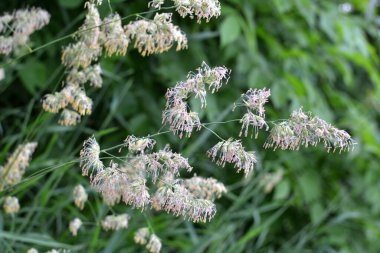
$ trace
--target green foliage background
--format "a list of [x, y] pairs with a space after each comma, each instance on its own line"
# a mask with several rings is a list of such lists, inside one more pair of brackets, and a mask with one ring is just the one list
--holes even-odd
[[[267, 119], [288, 118], [291, 111], [301, 106], [351, 133], [358, 144], [353, 152], [328, 154], [321, 148], [302, 149], [297, 152], [264, 150], [262, 146], [267, 135], [262, 132], [258, 139], [243, 139], [247, 149], [256, 151], [259, 159], [254, 176], [245, 179], [231, 167], [220, 168], [208, 160], [204, 152], [218, 141], [208, 132], [195, 133], [190, 139], [180, 139], [173, 135], [163, 135], [156, 138], [161, 147], [168, 143], [188, 157], [198, 175], [214, 177], [228, 185], [229, 193], [217, 202], [218, 214], [209, 224], [196, 224], [165, 214], [158, 215], [149, 209], [147, 216], [164, 245], [163, 252], [380, 252], [380, 116], [379, 31], [372, 18], [376, 11], [367, 11], [369, 1], [351, 0], [352, 13], [343, 13], [339, 7], [343, 1], [279, 0], [222, 0], [222, 16], [207, 23], [197, 24], [195, 20], [181, 18], [174, 13], [174, 22], [182, 27], [189, 38], [189, 49], [143, 58], [133, 49], [125, 57], [103, 58], [101, 64], [104, 70], [104, 85], [101, 90], [88, 90], [94, 101], [94, 112], [75, 127], [64, 127], [57, 125], [55, 116], [42, 112], [40, 98], [60, 86], [64, 70], [60, 63], [60, 50], [73, 39], [65, 39], [5, 65], [6, 79], [0, 83], [0, 165], [15, 146], [26, 140], [38, 141], [39, 145], [23, 183], [1, 194], [0, 199], [9, 193], [19, 197], [22, 207], [21, 212], [12, 218], [0, 212], [0, 252], [24, 252], [32, 246], [44, 251], [52, 247], [70, 249], [74, 252], [143, 252], [143, 248], [133, 243], [133, 231], [147, 223], [140, 212], [121, 204], [110, 210], [93, 191], [90, 195], [90, 203], [82, 213], [74, 207], [71, 197], [72, 188], [80, 182], [90, 189], [87, 179], [81, 176], [77, 163], [66, 163], [77, 158], [84, 139], [95, 133], [103, 149], [120, 144], [128, 134], [145, 135], [157, 132], [161, 127], [161, 117], [166, 89], [185, 77], [187, 72], [196, 68], [204, 61], [211, 66], [224, 65], [233, 71], [228, 85], [218, 93], [208, 97], [208, 106], [201, 115], [204, 122], [220, 121], [239, 118], [242, 114], [237, 111], [231, 113], [231, 104], [248, 88], [270, 87], [272, 96], [267, 108]], [[0, 13], [28, 6], [39, 6], [49, 11], [52, 15], [50, 24], [31, 37], [31, 47], [35, 48], [77, 30], [84, 18], [83, 0], [40, 1], [14, 1], [0, 1]], [[127, 212], [132, 216], [129, 230], [116, 232], [103, 232], [96, 224], [105, 214]], [[147, 1], [110, 0], [110, 5], [123, 16], [147, 10]], [[284, 178], [271, 194], [265, 194], [260, 184], [263, 174], [284, 169]], [[238, 137], [240, 126], [236, 122], [211, 126], [223, 137]], [[85, 228], [74, 238], [68, 232], [68, 222], [77, 216], [85, 221]], [[100, 8], [103, 17], [109, 13], [108, 4], [106, 0]], [[18, 55], [28, 52], [25, 47]]]

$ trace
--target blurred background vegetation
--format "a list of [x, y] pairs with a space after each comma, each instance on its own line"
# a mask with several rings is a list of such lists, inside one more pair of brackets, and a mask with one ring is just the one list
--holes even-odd
[[[257, 152], [259, 159], [254, 175], [245, 179], [231, 167], [219, 168], [206, 158], [205, 151], [218, 141], [208, 132], [200, 132], [181, 140], [173, 135], [162, 135], [157, 138], [160, 147], [168, 143], [188, 157], [198, 175], [214, 177], [228, 185], [229, 192], [217, 202], [218, 214], [209, 224], [196, 224], [165, 214], [158, 214], [148, 209], [147, 216], [164, 245], [163, 252], [380, 252], [380, 87], [378, 6], [376, 1], [356, 0], [347, 1], [277, 0], [222, 0], [222, 16], [207, 23], [197, 24], [195, 20], [181, 18], [174, 13], [174, 20], [189, 36], [189, 49], [179, 52], [175, 51], [143, 58], [133, 49], [124, 57], [102, 58], [101, 63], [104, 73], [104, 87], [99, 90], [88, 90], [94, 101], [94, 112], [75, 127], [64, 127], [57, 125], [55, 116], [42, 112], [40, 98], [60, 87], [64, 69], [60, 63], [61, 47], [71, 42], [70, 38], [46, 47], [4, 66], [7, 78], [0, 83], [0, 165], [17, 145], [27, 140], [38, 141], [39, 145], [23, 183], [0, 195], [13, 194], [19, 198], [22, 208], [19, 214], [11, 218], [0, 212], [0, 252], [24, 252], [32, 246], [43, 251], [53, 247], [70, 249], [74, 252], [144, 252], [143, 248], [133, 243], [133, 232], [147, 223], [140, 212], [121, 204], [111, 210], [103, 204], [98, 194], [90, 193], [90, 203], [83, 212], [74, 207], [71, 197], [72, 188], [80, 182], [90, 189], [87, 179], [81, 176], [77, 163], [61, 165], [78, 157], [83, 140], [94, 133], [103, 148], [120, 144], [128, 134], [143, 135], [155, 133], [161, 128], [161, 111], [164, 107], [166, 89], [172, 86], [205, 61], [211, 66], [224, 65], [233, 70], [229, 84], [218, 93], [208, 97], [208, 106], [202, 114], [203, 122], [223, 121], [238, 118], [243, 114], [238, 111], [231, 113], [230, 106], [248, 88], [271, 88], [272, 96], [267, 108], [267, 119], [287, 118], [292, 110], [301, 106], [350, 133], [358, 144], [352, 153], [327, 153], [321, 148], [302, 149], [297, 152], [264, 150], [262, 146], [267, 135], [261, 132], [258, 139], [244, 138], [246, 148]], [[48, 26], [32, 35], [31, 48], [36, 47], [75, 31], [81, 24], [85, 14], [82, 0], [29, 1], [13, 0], [0, 2], [0, 13], [28, 6], [38, 6], [50, 11], [52, 18]], [[95, 224], [110, 211], [131, 213], [130, 229], [118, 232], [104, 232]], [[146, 11], [148, 1], [111, 0], [110, 4], [121, 16]], [[236, 123], [211, 125], [222, 137], [238, 137], [240, 125]], [[262, 185], [266, 174], [283, 171], [283, 178], [271, 192], [265, 192]], [[79, 216], [85, 223], [85, 229], [73, 238], [68, 231], [68, 221]], [[110, 12], [107, 1], [103, 1], [100, 12], [103, 17]], [[199, 107], [195, 100], [192, 106]]]

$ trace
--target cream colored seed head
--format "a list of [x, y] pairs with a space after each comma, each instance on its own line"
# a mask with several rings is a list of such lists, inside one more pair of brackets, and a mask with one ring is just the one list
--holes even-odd
[[148, 252], [155, 253], [159, 253], [162, 247], [162, 244], [160, 238], [154, 234], [153, 233], [150, 237], [148, 244], [147, 243], [146, 248], [150, 251]]
[[110, 230], [116, 230], [125, 229], [128, 227], [128, 223], [130, 216], [127, 214], [124, 214], [120, 215], [112, 215], [106, 216], [104, 220], [101, 223], [103, 229], [107, 231]]
[[4, 204], [3, 206], [5, 213], [9, 214], [13, 214], [18, 212], [20, 208], [19, 202], [17, 198], [9, 196], [5, 198]]
[[76, 125], [80, 122], [81, 116], [76, 112], [69, 109], [65, 109], [61, 111], [60, 116], [58, 122], [58, 124], [66, 126], [72, 126]]
[[76, 218], [72, 220], [69, 225], [69, 229], [73, 236], [76, 236], [78, 231], [82, 224], [82, 221], [78, 218]]
[[85, 202], [87, 202], [88, 198], [88, 194], [87, 194], [85, 189], [82, 185], [78, 185], [74, 188], [73, 192], [73, 196], [75, 204], [78, 208], [82, 210], [84, 207]]
[[148, 228], [146, 227], [144, 227], [137, 230], [134, 235], [134, 239], [135, 243], [139, 244], [144, 245], [148, 242], [148, 238], [150, 237], [150, 233]]

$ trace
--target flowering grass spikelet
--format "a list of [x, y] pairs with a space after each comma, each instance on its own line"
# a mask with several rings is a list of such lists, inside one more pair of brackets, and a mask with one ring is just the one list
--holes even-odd
[[28, 249], [27, 253], [38, 253], [38, 250], [34, 249], [36, 248], [31, 248], [29, 249]]
[[156, 142], [155, 140], [148, 138], [139, 138], [133, 135], [131, 135], [127, 137], [124, 142], [129, 151], [133, 153], [139, 153], [144, 154], [144, 151], [147, 149], [152, 149], [154, 146]]
[[75, 34], [78, 34], [78, 39], [83, 42], [90, 48], [99, 48], [100, 27], [102, 23], [98, 10], [93, 2], [94, 1], [89, 1], [85, 3], [85, 7], [88, 9], [85, 20], [83, 24], [79, 29], [79, 31]]
[[72, 110], [68, 109], [65, 109], [61, 111], [60, 114], [58, 121], [59, 124], [65, 126], [74, 126], [78, 124], [81, 120], [81, 118], [80, 114]]
[[121, 19], [119, 15], [116, 12], [115, 14], [111, 14], [103, 20], [102, 30], [104, 34], [104, 41], [103, 45], [108, 56], [117, 55], [125, 55], [127, 51], [129, 43], [129, 39], [124, 30], [122, 26]]
[[176, 42], [177, 44], [176, 51], [188, 48], [187, 47], [187, 39], [184, 33], [180, 29], [179, 27], [172, 24], [172, 20], [171, 18], [172, 14], [168, 13], [164, 13], [160, 14], [157, 13], [153, 20], [139, 20], [129, 23], [125, 28], [125, 33], [130, 40], [134, 40], [134, 47], [138, 49], [139, 53], [143, 56], [146, 56], [157, 53], [162, 53], [169, 50]]
[[120, 215], [111, 215], [104, 217], [106, 218], [102, 220], [101, 225], [103, 229], [107, 231], [110, 230], [117, 230], [124, 229], [128, 228], [128, 224], [130, 217], [128, 214], [122, 214]]
[[127, 204], [132, 206], [134, 208], [138, 208], [142, 209], [150, 203], [150, 196], [146, 184], [146, 180], [141, 174], [137, 173], [127, 173], [132, 171], [128, 170], [128, 163], [122, 167], [118, 167], [118, 165], [112, 162], [110, 166], [98, 172], [91, 182], [92, 185], [96, 191], [102, 194], [103, 200], [106, 204], [111, 206], [114, 205], [122, 200]]
[[75, 69], [71, 69], [67, 76], [66, 81], [70, 86], [75, 87], [87, 83], [91, 86], [93, 86], [97, 88], [101, 88], [102, 87], [102, 83], [103, 81], [101, 76], [102, 72], [102, 70], [99, 64], [89, 65], [88, 67], [81, 70]]
[[73, 190], [73, 197], [75, 205], [81, 210], [83, 210], [84, 206], [88, 199], [88, 195], [85, 189], [82, 185], [78, 184], [80, 185], [75, 186], [75, 187]]
[[6, 196], [3, 206], [4, 212], [8, 214], [13, 214], [18, 212], [20, 208], [19, 202], [18, 198], [10, 196], [8, 196], [7, 198]]
[[[205, 19], [207, 23], [211, 18], [221, 16], [221, 8], [219, 0], [172, 0], [177, 11], [183, 18], [187, 16], [191, 18], [196, 17], [198, 23], [201, 23], [202, 19]], [[149, 7], [160, 9], [164, 1], [162, 0], [154, 0], [149, 3]]]
[[311, 114], [310, 112], [305, 113], [301, 109], [293, 111], [289, 119], [278, 124], [273, 127], [267, 141], [264, 145], [265, 148], [283, 149], [297, 150], [302, 146], [308, 147], [309, 145], [316, 146], [319, 142], [323, 142], [325, 147], [328, 151], [332, 150], [334, 152], [337, 148], [341, 151], [345, 151], [353, 148], [354, 143], [350, 136], [346, 131], [335, 128], [329, 123]]
[[157, 235], [153, 234], [152, 234], [149, 239], [149, 241], [146, 247], [150, 253], [159, 253], [162, 247], [162, 244], [160, 239]]
[[251, 136], [252, 138], [253, 134], [254, 131], [255, 132], [255, 138], [259, 137], [258, 136], [258, 131], [259, 129], [263, 129], [265, 126], [265, 130], [268, 131], [269, 129], [269, 127], [264, 118], [251, 112], [252, 111], [249, 111], [243, 115], [239, 122], [242, 123], [241, 132], [240, 130], [239, 136], [245, 135], [243, 136], [247, 137], [248, 136], [249, 128], [251, 125], [254, 129]]
[[[258, 130], [264, 128], [264, 126], [266, 131], [269, 131], [269, 127], [265, 120], [265, 110], [264, 106], [268, 101], [268, 99], [271, 94], [269, 88], [268, 90], [264, 88], [265, 89], [250, 89], [245, 93], [240, 96], [243, 102], [241, 105], [246, 107], [247, 111], [240, 120], [240, 123], [242, 123], [242, 127], [239, 136], [243, 135], [247, 138], [250, 126], [254, 127], [253, 129], [251, 137], [253, 137], [253, 132], [255, 132], [255, 138], [259, 137], [258, 136]], [[234, 104], [235, 108], [238, 105]]]
[[242, 145], [240, 140], [235, 140], [231, 138], [227, 140], [219, 142], [207, 152], [209, 157], [214, 161], [216, 161], [216, 164], [224, 167], [226, 163], [234, 164], [234, 168], [238, 168], [239, 173], [242, 169], [246, 176], [253, 170], [256, 162], [256, 158], [254, 152], [247, 152]]
[[90, 174], [90, 179], [93, 175], [93, 174], [103, 170], [104, 169], [104, 165], [102, 161], [100, 159], [100, 147], [96, 140], [94, 136], [93, 136], [84, 141], [83, 147], [81, 151], [80, 152], [80, 166], [82, 170], [82, 175], [86, 176]]
[[77, 236], [78, 231], [80, 228], [82, 224], [82, 221], [78, 218], [76, 218], [72, 220], [69, 225], [69, 229], [71, 233], [73, 236]]
[[37, 142], [29, 142], [31, 143], [20, 144], [15, 150], [9, 157], [4, 165], [5, 166], [0, 166], [0, 191], [9, 186], [14, 185], [20, 182], [24, 174], [26, 169], [29, 165], [32, 156], [37, 146]]
[[145, 245], [147, 243], [150, 236], [150, 233], [148, 228], [146, 227], [144, 227], [137, 230], [134, 235], [134, 242], [138, 244]]
[[272, 173], [266, 173], [263, 177], [261, 182], [260, 180], [260, 184], [263, 188], [265, 193], [271, 193], [275, 186], [279, 184], [283, 178], [284, 171], [281, 169], [277, 171]]
[[0, 34], [2, 33], [7, 36], [0, 35], [0, 54], [8, 55], [15, 49], [27, 43], [31, 34], [47, 25], [50, 20], [50, 14], [45, 10], [38, 8], [33, 7], [28, 9], [23, 9], [17, 10], [10, 14], [7, 13], [0, 17]]
[[210, 220], [215, 216], [216, 210], [215, 204], [208, 200], [204, 199], [196, 199], [184, 186], [177, 184], [172, 185], [166, 185], [158, 188], [156, 192], [152, 198], [152, 207], [158, 211], [163, 210], [169, 213], [169, 212], [177, 216], [182, 216], [191, 220], [194, 222], [206, 222]]
[[70, 44], [65, 48], [64, 49], [62, 53], [61, 60], [63, 65], [69, 68], [85, 68], [89, 66], [93, 61], [96, 61], [101, 54], [101, 47], [97, 47], [93, 48], [87, 46], [85, 42], [81, 41], [78, 41], [78, 42], [74, 44]]
[[181, 154], [173, 152], [168, 145], [164, 149], [154, 153], [144, 156], [143, 160], [152, 176], [152, 181], [155, 183], [157, 179], [160, 172], [169, 172], [177, 177], [179, 175], [179, 171], [182, 169], [186, 170], [187, 172], [191, 172], [192, 168], [189, 163], [187, 158], [183, 157]]
[[207, 88], [213, 93], [217, 91], [221, 88], [223, 81], [228, 82], [230, 71], [224, 67], [218, 67], [210, 68], [204, 61], [201, 66], [197, 69], [197, 73], [188, 73], [186, 81], [178, 82], [173, 88], [169, 88], [166, 93], [166, 107], [162, 114], [162, 124], [169, 124], [170, 130], [181, 138], [184, 136], [190, 137], [193, 130], [201, 130], [201, 123], [197, 112], [189, 111], [187, 101], [191, 94], [195, 94], [195, 98], [200, 99], [202, 108], [207, 106], [206, 101]]
[[201, 199], [205, 199], [213, 201], [217, 198], [220, 198], [222, 194], [227, 192], [227, 190], [223, 183], [217, 181], [216, 179], [212, 178], [205, 178], [197, 176], [193, 176], [193, 177], [184, 180], [180, 183], [196, 198]]

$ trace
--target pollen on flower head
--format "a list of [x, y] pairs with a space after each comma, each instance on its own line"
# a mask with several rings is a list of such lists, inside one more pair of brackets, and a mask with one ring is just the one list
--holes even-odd
[[7, 198], [6, 196], [3, 206], [4, 212], [8, 214], [13, 214], [18, 212], [20, 208], [20, 207], [19, 203], [18, 198], [9, 196]]
[[72, 235], [75, 236], [77, 235], [78, 231], [80, 228], [82, 224], [82, 221], [78, 218], [76, 218], [72, 220], [69, 225], [69, 229]]
[[73, 194], [74, 202], [77, 207], [82, 210], [84, 208], [84, 204], [86, 203], [88, 199], [88, 195], [85, 189], [82, 185], [77, 185], [73, 190]]
[[128, 222], [130, 218], [131, 217], [127, 214], [123, 214], [119, 215], [112, 215], [106, 216], [104, 220], [102, 220], [101, 225], [103, 229], [107, 231], [110, 230], [117, 230], [124, 229], [128, 228]]
[[239, 173], [242, 169], [246, 176], [253, 170], [256, 162], [256, 158], [254, 152], [247, 152], [242, 145], [240, 140], [234, 140], [231, 138], [229, 139], [218, 143], [207, 152], [209, 157], [219, 165], [224, 167], [226, 163], [234, 164], [234, 167], [238, 168]]

